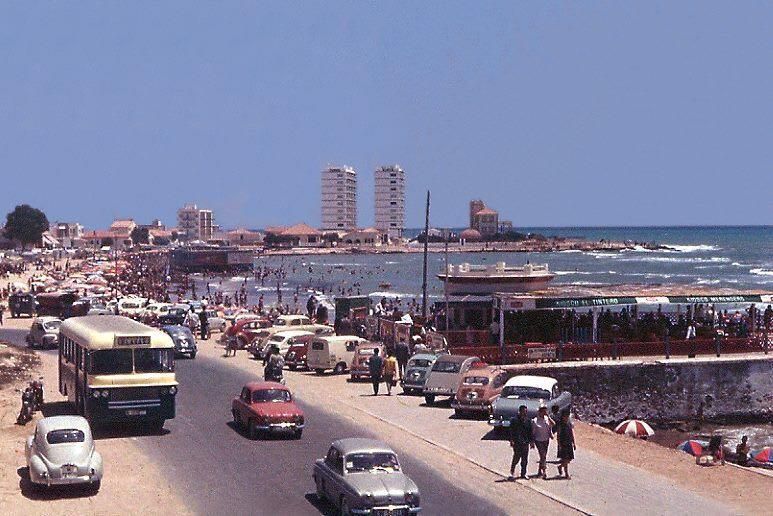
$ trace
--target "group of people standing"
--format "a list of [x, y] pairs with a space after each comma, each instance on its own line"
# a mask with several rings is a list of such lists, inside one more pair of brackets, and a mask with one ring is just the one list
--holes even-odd
[[558, 475], [570, 480], [568, 465], [573, 460], [576, 447], [573, 428], [568, 409], [558, 413], [558, 407], [554, 407], [553, 417], [549, 416], [547, 406], [540, 406], [536, 417], [529, 420], [527, 406], [521, 405], [517, 416], [510, 420], [509, 433], [509, 439], [513, 454], [508, 480], [514, 480], [515, 469], [520, 461], [520, 478], [527, 479], [527, 469], [529, 450], [536, 448], [539, 455], [539, 468], [536, 476], [547, 479], [546, 469], [548, 449], [551, 440], [555, 438], [557, 443]]

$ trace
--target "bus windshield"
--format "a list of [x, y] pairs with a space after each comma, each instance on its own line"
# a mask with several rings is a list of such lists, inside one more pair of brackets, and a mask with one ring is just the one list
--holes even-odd
[[133, 372], [141, 373], [164, 372], [170, 372], [174, 370], [173, 349], [139, 348], [141, 349], [121, 349], [101, 350], [92, 352], [89, 373], [94, 374], [129, 374]]
[[160, 349], [144, 348], [144, 349], [134, 349], [135, 372], [139, 373], [158, 372], [169, 372], [174, 370], [173, 349]]

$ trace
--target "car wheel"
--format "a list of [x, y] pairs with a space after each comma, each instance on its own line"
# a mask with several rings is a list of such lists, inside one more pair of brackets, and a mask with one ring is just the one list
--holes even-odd
[[322, 369], [315, 369], [315, 373], [318, 375], [322, 375], [324, 372], [324, 370]]
[[296, 431], [295, 429], [294, 435], [295, 439], [301, 439], [303, 431], [302, 429], [297, 429]]
[[425, 403], [430, 406], [434, 404], [435, 398], [435, 396], [431, 394], [423, 396], [425, 397]]
[[190, 358], [195, 360], [197, 352], [193, 352], [190, 354]]
[[95, 494], [100, 490], [101, 484], [101, 480], [96, 480], [98, 481], [93, 482], [88, 486], [88, 490], [91, 494]]
[[340, 512], [341, 516], [350, 516], [351, 512], [349, 508], [348, 503], [345, 498], [341, 497], [340, 508]]
[[294, 371], [297, 369], [297, 366], [293, 365], [288, 365], [289, 370]]
[[248, 425], [248, 435], [250, 439], [257, 439], [257, 428], [254, 420], [250, 419]]
[[232, 410], [233, 424], [238, 428], [242, 426], [242, 424], [237, 411], [236, 410]]
[[162, 419], [160, 420], [154, 420], [148, 423], [148, 427], [152, 433], [153, 433], [157, 434], [162, 432], [165, 422], [166, 421]]
[[333, 374], [337, 374], [335, 375], [341, 374], [345, 371], [346, 367], [344, 363], [338, 363], [333, 370]]
[[314, 478], [315, 482], [316, 494], [318, 501], [322, 501], [326, 500], [326, 497], [324, 491], [324, 484], [315, 476]]

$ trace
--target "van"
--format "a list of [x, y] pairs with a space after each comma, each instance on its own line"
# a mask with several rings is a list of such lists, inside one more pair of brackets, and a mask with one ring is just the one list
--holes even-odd
[[369, 342], [364, 339], [354, 336], [328, 336], [313, 339], [307, 354], [307, 365], [310, 370], [314, 370], [317, 374], [321, 374], [327, 370], [332, 369], [334, 374], [340, 374], [345, 372], [354, 357], [356, 348], [359, 344]]
[[315, 335], [311, 332], [300, 330], [286, 330], [284, 331], [276, 332], [265, 340], [263, 346], [260, 350], [256, 347], [248, 346], [248, 351], [250, 351], [256, 359], [259, 358], [266, 357], [269, 351], [270, 347], [276, 345], [279, 349], [279, 353], [284, 356], [294, 341], [294, 337], [309, 336]]

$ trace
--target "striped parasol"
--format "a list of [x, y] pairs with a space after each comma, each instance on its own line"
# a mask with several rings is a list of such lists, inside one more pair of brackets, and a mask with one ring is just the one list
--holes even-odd
[[639, 438], [643, 438], [651, 436], [655, 433], [651, 426], [645, 422], [640, 420], [626, 420], [619, 424], [615, 429], [616, 433]]
[[773, 447], [769, 446], [766, 446], [754, 454], [753, 457], [756, 461], [763, 462], [773, 462]]
[[702, 455], [704, 447], [704, 444], [698, 441], [694, 440], [687, 440], [680, 444], [677, 449], [685, 452], [697, 457]]

